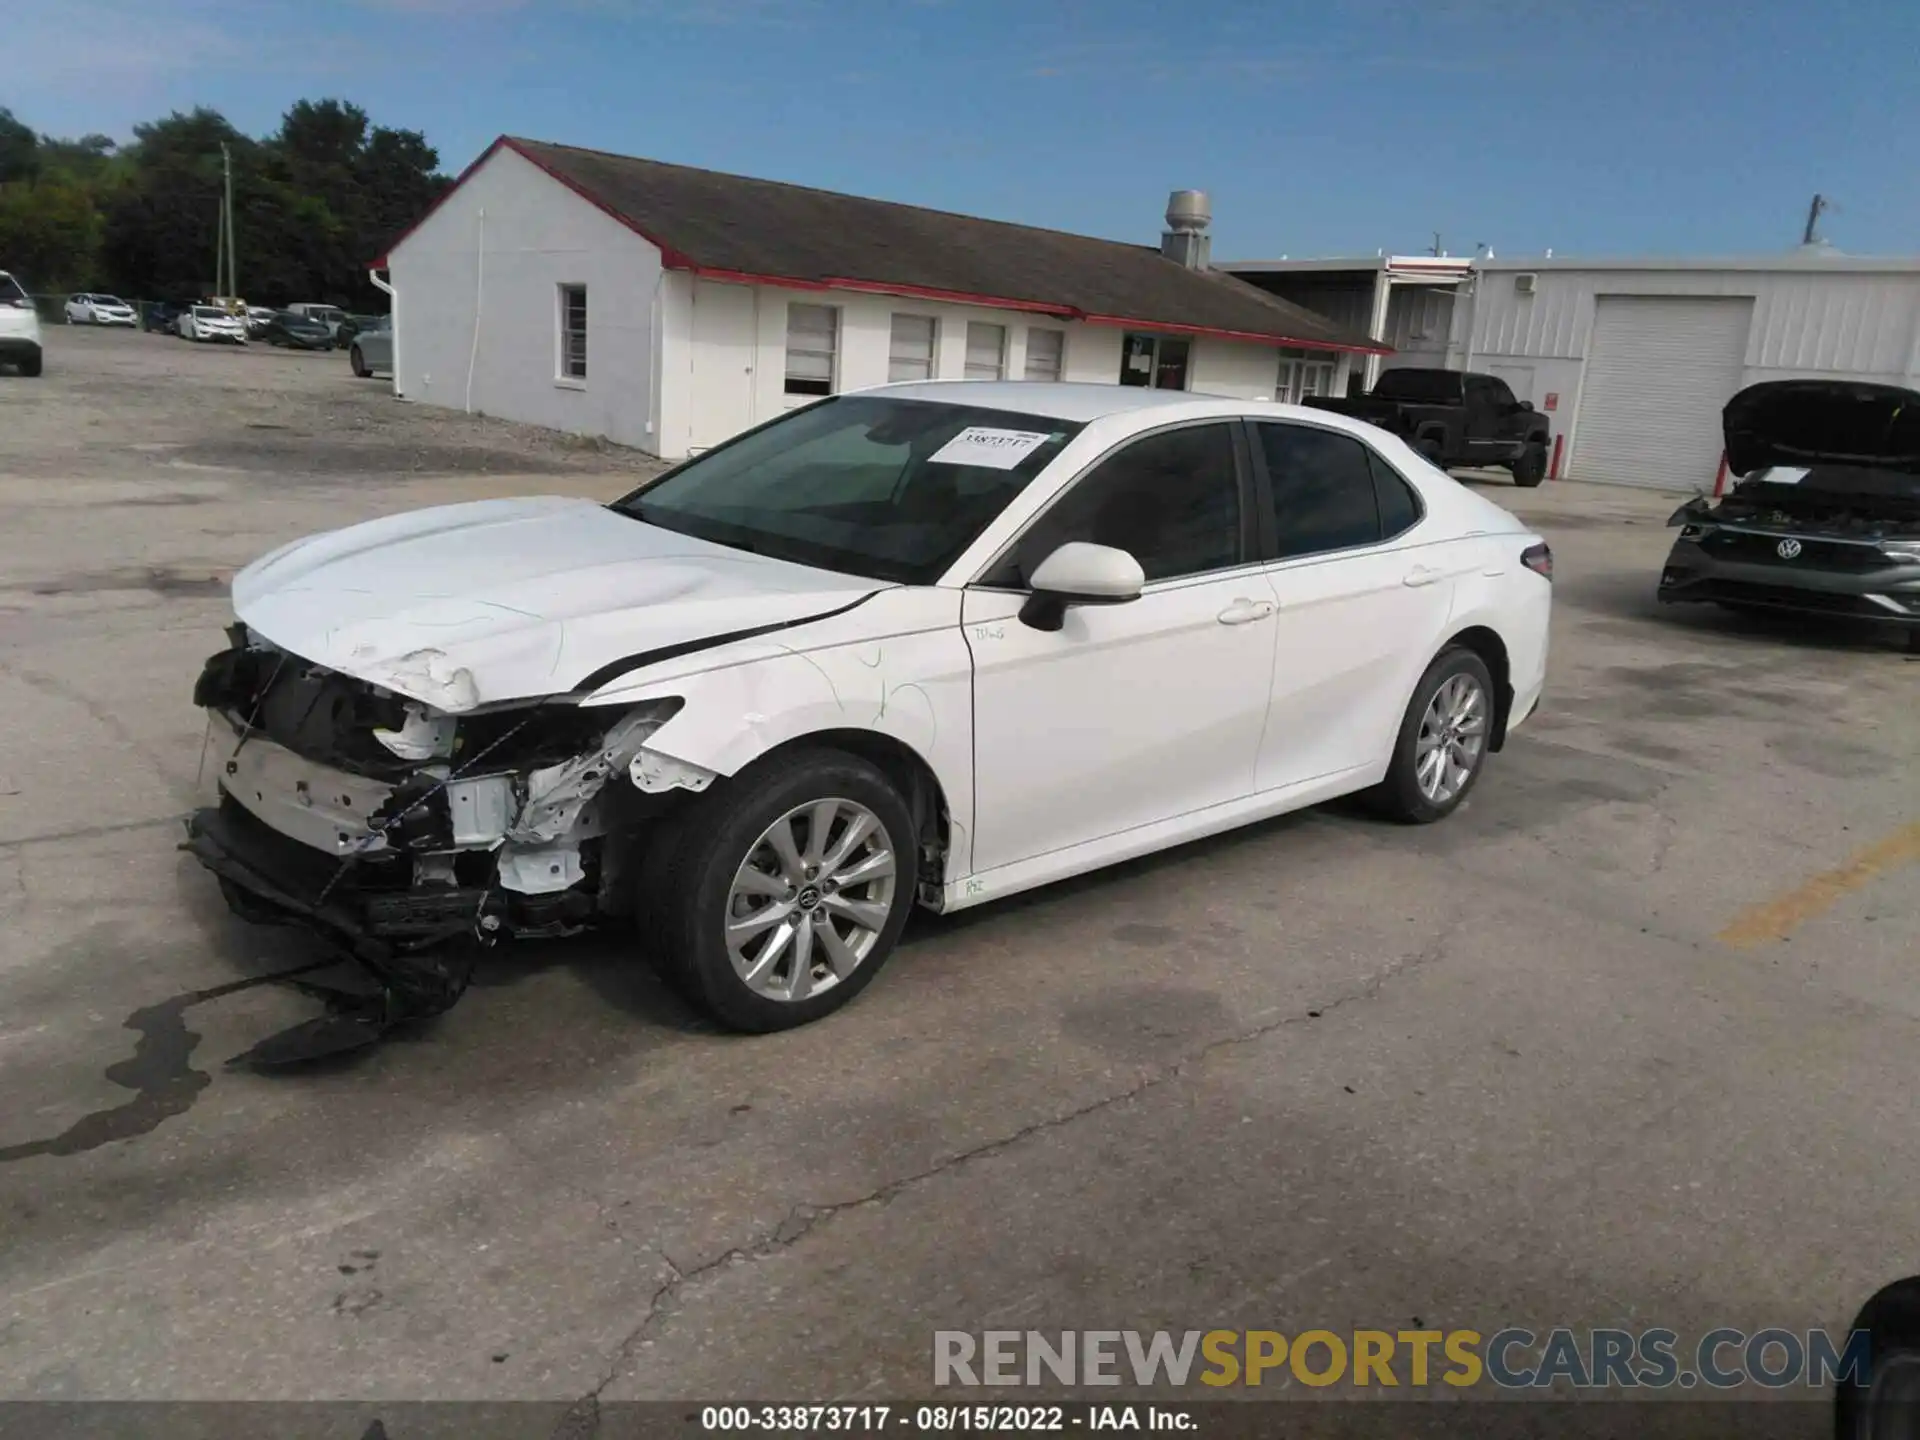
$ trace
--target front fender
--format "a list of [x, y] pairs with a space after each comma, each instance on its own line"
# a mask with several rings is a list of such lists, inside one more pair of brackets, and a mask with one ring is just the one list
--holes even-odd
[[633, 673], [585, 699], [587, 704], [632, 704], [647, 699], [677, 695], [684, 707], [649, 738], [643, 750], [729, 777], [777, 748], [822, 732], [856, 730], [885, 735], [908, 749], [927, 765], [945, 794], [950, 828], [949, 873], [966, 873], [972, 835], [972, 661], [959, 625], [960, 591], [905, 588], [886, 592], [844, 615], [712, 651], [684, 661]]

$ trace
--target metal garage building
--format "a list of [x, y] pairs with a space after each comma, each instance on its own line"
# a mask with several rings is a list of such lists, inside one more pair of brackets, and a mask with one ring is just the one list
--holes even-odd
[[[1711, 489], [1720, 465], [1719, 409], [1738, 389], [1763, 380], [1825, 375], [1914, 386], [1920, 382], [1920, 259], [1858, 258], [1810, 247], [1781, 255], [1722, 260], [1477, 259], [1455, 278], [1424, 274], [1408, 259], [1231, 264], [1227, 268], [1273, 293], [1347, 319], [1354, 313], [1351, 292], [1374, 296], [1390, 289], [1396, 303], [1375, 308], [1373, 333], [1399, 351], [1380, 364], [1426, 363], [1501, 374], [1518, 396], [1551, 415], [1559, 477], [1680, 490]], [[1337, 304], [1315, 303], [1314, 290], [1342, 297]], [[1394, 276], [1412, 266], [1417, 289]]]

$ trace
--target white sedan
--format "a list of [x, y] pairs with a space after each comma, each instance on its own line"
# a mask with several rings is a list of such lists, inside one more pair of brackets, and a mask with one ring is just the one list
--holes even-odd
[[183, 338], [195, 341], [213, 341], [246, 344], [248, 339], [246, 322], [222, 307], [209, 305], [191, 305], [181, 313], [177, 322], [178, 333]]
[[1115, 386], [923, 382], [825, 398], [703, 453], [610, 505], [557, 497], [483, 501], [382, 518], [283, 546], [236, 576], [231, 647], [210, 658], [194, 697], [209, 713], [221, 802], [192, 818], [188, 844], [244, 916], [313, 926], [359, 956], [403, 997], [437, 942], [637, 922], [639, 945], [726, 1025], [762, 1032], [814, 1020], [850, 1000], [886, 962], [912, 906], [954, 911], [1355, 791], [1403, 822], [1437, 821], [1459, 806], [1541, 695], [1547, 660], [1551, 556], [1539, 535], [1375, 427], [1317, 410]]
[[115, 296], [96, 293], [81, 293], [71, 296], [65, 303], [65, 318], [69, 324], [86, 324], [135, 328], [138, 322], [134, 308], [127, 302]]

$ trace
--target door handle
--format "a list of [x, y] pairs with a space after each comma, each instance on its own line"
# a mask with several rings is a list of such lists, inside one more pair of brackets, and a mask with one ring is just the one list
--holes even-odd
[[1403, 584], [1410, 587], [1419, 587], [1429, 585], [1444, 578], [1444, 571], [1422, 565], [1410, 570], [1403, 579]]
[[1239, 625], [1269, 618], [1274, 612], [1276, 607], [1272, 601], [1255, 601], [1239, 598], [1217, 616], [1219, 623], [1230, 625]]

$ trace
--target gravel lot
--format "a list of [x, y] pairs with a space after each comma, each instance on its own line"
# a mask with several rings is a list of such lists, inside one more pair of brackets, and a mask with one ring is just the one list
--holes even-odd
[[45, 379], [0, 378], [0, 1398], [874, 1398], [927, 1393], [933, 1329], [1499, 1327], [1504, 1325], [1839, 1326], [1880, 1282], [1920, 1269], [1920, 1120], [1909, 1070], [1919, 1015], [1920, 669], [1885, 638], [1658, 610], [1651, 599], [1674, 497], [1561, 484], [1490, 492], [1539, 524], [1559, 556], [1554, 672], [1546, 704], [1451, 822], [1409, 831], [1324, 808], [914, 930], [889, 972], [854, 1007], [809, 1030], [745, 1041], [703, 1027], [616, 941], [568, 942], [496, 955], [475, 992], [433, 1028], [344, 1064], [277, 1079], [221, 1069], [221, 1061], [312, 1007], [259, 977], [307, 958], [303, 940], [231, 920], [206, 874], [175, 850], [179, 816], [202, 794], [192, 677], [219, 640], [233, 568], [297, 534], [426, 503], [539, 491], [617, 495], [652, 462], [501, 423], [402, 404], [334, 356], [203, 348], [160, 337], [51, 328]]

